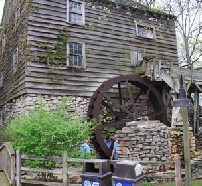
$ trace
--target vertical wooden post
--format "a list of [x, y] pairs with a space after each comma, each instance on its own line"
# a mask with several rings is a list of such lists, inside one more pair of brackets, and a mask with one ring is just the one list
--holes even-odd
[[62, 156], [63, 160], [63, 186], [70, 186], [70, 183], [67, 170], [68, 170], [67, 157], [67, 151], [64, 151]]
[[22, 151], [18, 150], [16, 152], [16, 182], [17, 186], [21, 186], [21, 152]]
[[12, 154], [11, 157], [11, 182], [14, 186], [15, 184], [15, 154]]
[[181, 164], [180, 155], [179, 154], [175, 154], [175, 178], [176, 186], [182, 186], [181, 169]]
[[197, 128], [197, 122], [198, 118], [197, 117], [198, 103], [198, 94], [197, 90], [195, 90], [194, 95], [194, 111], [193, 126], [193, 130], [194, 134], [197, 134], [198, 129]]
[[197, 96], [196, 94], [197, 100], [197, 104], [196, 117], [196, 132], [198, 135], [199, 131], [199, 108], [200, 110], [199, 101], [199, 93], [197, 90]]
[[188, 117], [187, 107], [181, 107], [182, 111], [183, 123], [183, 139], [184, 151], [185, 167], [185, 186], [191, 186], [191, 168], [190, 153], [190, 149], [189, 134]]

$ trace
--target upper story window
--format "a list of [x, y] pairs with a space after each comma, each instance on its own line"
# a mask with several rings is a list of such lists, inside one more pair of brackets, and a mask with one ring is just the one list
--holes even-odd
[[67, 66], [80, 67], [84, 67], [86, 66], [85, 61], [85, 44], [78, 43], [74, 43], [73, 42], [69, 43], [67, 47], [68, 51], [67, 50], [69, 57], [67, 60]]
[[3, 123], [3, 111], [0, 111], [0, 125], [4, 124]]
[[80, 2], [67, 0], [67, 21], [71, 23], [74, 23], [83, 25], [84, 23], [84, 4]]
[[18, 47], [16, 47], [13, 53], [13, 74], [17, 71], [18, 57]]
[[6, 36], [7, 35], [3, 34], [1, 43], [2, 53], [3, 54], [5, 50], [6, 42]]
[[150, 27], [137, 24], [136, 25], [136, 30], [137, 36], [145, 38], [154, 39], [155, 39], [155, 31], [154, 27]]
[[4, 71], [0, 72], [0, 89], [3, 85], [3, 72]]

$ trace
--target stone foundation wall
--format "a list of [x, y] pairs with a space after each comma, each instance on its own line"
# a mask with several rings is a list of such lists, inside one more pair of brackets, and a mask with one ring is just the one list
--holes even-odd
[[[12, 118], [26, 111], [31, 109], [35, 106], [40, 104], [40, 98], [44, 102], [46, 107], [53, 110], [57, 109], [57, 108], [61, 101], [63, 97], [62, 96], [58, 96], [42, 95], [40, 97], [35, 94], [31, 94], [29, 95], [21, 96], [21, 97], [14, 99], [10, 102], [6, 103], [3, 107], [2, 112], [3, 110], [3, 119], [5, 124], [7, 122], [7, 118], [12, 117]], [[75, 111], [79, 116], [83, 116], [86, 117], [88, 108], [88, 105], [90, 101], [90, 98], [78, 97], [70, 96], [72, 97], [66, 97], [67, 102], [66, 103], [68, 111]]]
[[126, 124], [126, 127], [123, 127], [122, 130], [118, 130], [117, 133], [119, 135], [120, 141], [118, 152], [120, 155], [120, 159], [128, 159], [138, 161], [166, 161], [168, 156], [169, 156], [169, 148], [167, 135], [168, 131], [168, 127], [162, 123], [158, 121], [134, 121]]

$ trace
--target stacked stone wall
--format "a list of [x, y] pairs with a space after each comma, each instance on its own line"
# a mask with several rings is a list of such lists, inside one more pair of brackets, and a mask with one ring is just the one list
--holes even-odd
[[45, 106], [49, 109], [53, 110], [57, 109], [63, 98], [66, 98], [66, 102], [67, 110], [71, 112], [76, 112], [77, 115], [80, 116], [86, 117], [88, 108], [88, 105], [90, 100], [89, 98], [70, 96], [72, 97], [68, 97], [45, 95], [38, 96], [35, 94], [31, 94], [29, 95], [21, 96], [21, 97], [14, 99], [10, 102], [6, 103], [3, 107], [2, 112], [3, 110], [3, 115], [4, 123], [6, 123], [8, 118], [13, 118], [22, 113], [23, 113], [28, 110], [33, 109], [33, 107], [40, 104], [42, 99]]
[[158, 121], [134, 121], [126, 124], [126, 127], [123, 127], [122, 130], [118, 130], [117, 133], [119, 135], [120, 141], [118, 152], [120, 155], [120, 159], [128, 159], [138, 161], [166, 161], [168, 156], [169, 156], [169, 148], [167, 135], [168, 131], [168, 127], [162, 123]]

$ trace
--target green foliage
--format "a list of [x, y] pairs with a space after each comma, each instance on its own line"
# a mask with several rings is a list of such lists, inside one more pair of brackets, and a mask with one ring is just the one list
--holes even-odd
[[[153, 184], [146, 182], [144, 182], [143, 185], [146, 186], [174, 186], [177, 184], [175, 182], [169, 183], [163, 183], [165, 184], [159, 183], [160, 184], [156, 183], [158, 184]], [[192, 180], [191, 186], [201, 186], [202, 184], [202, 180]]]
[[55, 66], [59, 65], [58, 64], [62, 65], [66, 65], [66, 61], [68, 56], [67, 57], [66, 48], [68, 40], [68, 35], [67, 30], [61, 30], [57, 37], [56, 42], [57, 43], [51, 44], [48, 42], [38, 42], [38, 47], [41, 48], [46, 51], [45, 52], [44, 55], [40, 56], [39, 59], [40, 62], [45, 62], [45, 63], [49, 70], [49, 72], [54, 72]]
[[[89, 138], [92, 133], [93, 128], [92, 126], [92, 122], [85, 122], [82, 118], [74, 117], [77, 115], [65, 112], [65, 101], [63, 100], [59, 106], [57, 110], [47, 110], [42, 103], [37, 107], [34, 108], [34, 110], [28, 112], [12, 120], [11, 121], [7, 129], [8, 134], [12, 135], [12, 143], [15, 149], [20, 149], [23, 154], [30, 155], [40, 156], [44, 157], [49, 156], [62, 156], [62, 151], [66, 150], [68, 153], [68, 157], [80, 157], [80, 153], [79, 149], [80, 147], [80, 143], [85, 139]], [[53, 167], [50, 162], [43, 162], [43, 166], [38, 162], [31, 163], [36, 167]]]
[[6, 128], [6, 126], [4, 125], [0, 125], [0, 145], [5, 142], [9, 142], [11, 140], [11, 136], [5, 132]]
[[143, 186], [151, 186], [151, 184], [147, 182], [145, 182], [144, 181]]

